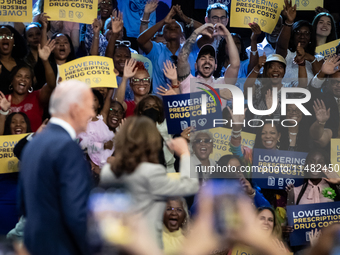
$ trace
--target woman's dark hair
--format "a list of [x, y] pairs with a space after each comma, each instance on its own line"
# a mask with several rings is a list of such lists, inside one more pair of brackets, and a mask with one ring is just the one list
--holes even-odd
[[158, 130], [154, 122], [149, 118], [145, 116], [132, 116], [127, 118], [123, 126], [116, 136], [115, 147], [115, 160], [112, 166], [113, 171], [117, 178], [124, 174], [129, 174], [133, 173], [140, 163], [146, 162], [158, 164], [159, 162], [159, 152], [161, 149], [161, 136], [157, 135]]
[[94, 89], [92, 89], [92, 92], [97, 99], [99, 103], [99, 107], [96, 114], [99, 115], [97, 114], [101, 114], [100, 113], [103, 108], [104, 104], [104, 100], [102, 95], [98, 90]]
[[300, 28], [304, 27], [308, 27], [310, 31], [310, 40], [305, 49], [304, 49], [306, 53], [308, 53], [314, 56], [315, 55], [316, 41], [317, 40], [312, 40], [314, 37], [313, 28], [312, 26], [308, 21], [304, 20], [299, 20], [293, 24], [292, 29], [291, 35], [289, 43], [289, 50], [293, 52], [297, 51], [296, 50], [295, 39], [295, 34]]
[[117, 49], [119, 48], [123, 48], [127, 49], [130, 55], [131, 58], [131, 52], [129, 48], [130, 47], [125, 46], [127, 45], [121, 44], [119, 44], [115, 46], [114, 50], [114, 54], [115, 54]]
[[27, 54], [27, 48], [25, 39], [21, 36], [19, 32], [11, 26], [9, 25], [2, 25], [0, 28], [3, 27], [4, 27], [10, 30], [13, 35], [14, 39], [14, 43], [11, 55], [14, 59], [23, 59]]
[[110, 104], [111, 106], [115, 104], [116, 104], [121, 108], [124, 113], [125, 116], [125, 110], [123, 106], [119, 101], [113, 100], [112, 100]]
[[[328, 166], [330, 163], [330, 156], [324, 149], [320, 148], [314, 148], [316, 149], [312, 149], [308, 154], [306, 158], [304, 167], [307, 166], [308, 162], [317, 154], [321, 154], [323, 157], [325, 161], [325, 165]], [[296, 202], [296, 205], [298, 205], [307, 188], [308, 184], [308, 178], [305, 178], [304, 183], [299, 194], [298, 195]], [[334, 201], [340, 201], [340, 195], [338, 185], [332, 184], [333, 183], [328, 183], [331, 188], [335, 191], [336, 195], [336, 196], [334, 199]]]
[[265, 210], [269, 210], [272, 214], [274, 218], [274, 222], [272, 234], [276, 237], [280, 239], [281, 239], [282, 235], [282, 230], [275, 211], [272, 207], [261, 207], [257, 208], [257, 214], [261, 214], [260, 213]]
[[13, 116], [17, 114], [21, 115], [23, 116], [25, 121], [27, 125], [27, 128], [26, 133], [28, 133], [32, 132], [31, 127], [30, 121], [28, 117], [25, 113], [21, 112], [14, 112], [7, 116], [4, 127], [4, 135], [12, 135], [10, 126], [12, 121]]
[[[35, 57], [33, 55], [30, 49], [29, 45], [27, 45], [27, 54], [25, 58], [25, 62], [31, 66], [33, 69], [36, 63]], [[38, 22], [33, 22], [26, 26], [26, 27], [24, 31], [24, 37], [26, 40], [27, 42], [27, 31], [31, 28], [36, 27], [41, 30], [42, 25]]]
[[[214, 76], [216, 79], [222, 76], [221, 72], [224, 65], [225, 60], [227, 57], [225, 48], [226, 44], [226, 40], [223, 38], [222, 38], [218, 46], [216, 54], [217, 56], [217, 68], [215, 72], [214, 71]], [[236, 33], [232, 33], [230, 34], [234, 37], [236, 37], [240, 40], [241, 44], [241, 52], [239, 53], [240, 61], [244, 61], [244, 60], [248, 59], [247, 53], [246, 52], [246, 48], [242, 39], [240, 35]]]
[[315, 16], [315, 17], [312, 23], [313, 31], [313, 36], [312, 41], [316, 40], [316, 36], [317, 26], [319, 21], [321, 17], [326, 16], [330, 18], [331, 22], [331, 31], [329, 35], [326, 40], [326, 43], [333, 41], [337, 39], [336, 24], [334, 19], [332, 15], [328, 13], [322, 12]]
[[[239, 161], [241, 166], [244, 166], [244, 163], [238, 156], [234, 155], [223, 155], [216, 163], [216, 165], [221, 166], [221, 167], [228, 166], [230, 160], [235, 159]], [[225, 177], [230, 178], [239, 179], [240, 177], [240, 175], [235, 172], [236, 173], [231, 172], [227, 172], [229, 173], [226, 173]], [[213, 176], [212, 174], [212, 178], [214, 178]]]
[[[66, 36], [67, 39], [70, 45], [70, 53], [67, 58], [66, 61], [67, 62], [74, 60], [76, 57], [75, 58], [75, 53], [72, 41], [69, 35], [61, 33], [55, 33], [51, 38], [51, 40], [55, 39], [59, 34]], [[52, 51], [49, 57], [49, 60], [53, 70], [57, 78], [57, 76], [58, 70], [56, 61], [54, 55], [53, 51]]]
[[157, 124], [158, 122], [159, 124], [163, 122], [165, 118], [164, 109], [162, 100], [158, 97], [154, 95], [147, 95], [137, 104], [135, 110], [134, 109], [134, 114], [137, 116], [142, 116], [143, 109], [145, 106], [145, 105], [149, 99], [153, 99], [156, 103], [159, 109], [159, 116], [157, 120]]
[[10, 78], [11, 84], [15, 76], [20, 69], [25, 68], [29, 70], [31, 77], [31, 86], [35, 85], [34, 84], [34, 75], [35, 77], [34, 71], [31, 66], [25, 63], [22, 63], [18, 65], [13, 68], [10, 73]]
[[[273, 116], [263, 116], [261, 119], [263, 122], [264, 123], [262, 127], [260, 127], [257, 129], [255, 141], [254, 148], [264, 148], [263, 144], [262, 143], [262, 137], [261, 139], [263, 127], [267, 124], [269, 124], [276, 128], [276, 129], [279, 134], [281, 130], [280, 129], [279, 122], [275, 121], [270, 121], [265, 119], [273, 119]], [[280, 146], [280, 144], [278, 141], [277, 145]]]

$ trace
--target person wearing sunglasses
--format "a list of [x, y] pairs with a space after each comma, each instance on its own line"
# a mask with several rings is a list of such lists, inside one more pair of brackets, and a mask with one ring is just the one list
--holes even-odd
[[11, 26], [1, 26], [0, 31], [0, 67], [1, 65], [0, 74], [0, 81], [1, 79], [0, 91], [6, 95], [11, 93], [9, 87], [11, 83], [11, 79], [10, 74], [12, 70], [15, 66], [24, 64], [23, 58], [27, 55], [27, 49], [25, 41], [21, 35]]
[[[125, 111], [125, 116], [128, 117], [134, 115], [134, 111], [138, 102], [150, 93], [151, 85], [151, 80], [150, 75], [142, 62], [137, 61], [131, 58], [129, 61], [126, 60], [124, 68], [124, 73], [122, 81], [115, 93], [114, 98], [123, 105]], [[126, 88], [128, 79], [130, 82], [130, 86], [133, 92], [134, 100], [126, 100], [125, 95]]]
[[192, 150], [193, 154], [191, 156], [191, 164], [195, 166], [201, 166], [201, 169], [216, 165], [216, 161], [212, 159], [209, 158], [213, 151], [213, 135], [208, 131], [200, 131], [195, 134], [194, 135], [192, 141], [191, 139], [192, 146]]

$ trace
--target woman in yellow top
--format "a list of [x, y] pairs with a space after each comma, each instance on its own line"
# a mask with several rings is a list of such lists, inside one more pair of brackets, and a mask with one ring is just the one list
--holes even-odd
[[181, 248], [185, 238], [184, 234], [187, 228], [189, 220], [189, 214], [187, 205], [185, 199], [181, 197], [176, 198], [172, 198], [168, 199], [165, 211], [164, 210], [163, 227], [163, 234], [164, 254], [167, 255], [177, 254], [180, 249]]

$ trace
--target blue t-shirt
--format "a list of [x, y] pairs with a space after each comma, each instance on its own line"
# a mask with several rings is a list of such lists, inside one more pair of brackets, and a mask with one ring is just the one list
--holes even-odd
[[[153, 79], [152, 83], [153, 89], [153, 93], [155, 94], [159, 91], [156, 89], [160, 86], [166, 87], [167, 84], [170, 84], [170, 82], [165, 76], [163, 72], [164, 67], [163, 63], [167, 61], [165, 60], [170, 60], [173, 55], [169, 49], [162, 43], [152, 42], [153, 46], [151, 51], [146, 56], [152, 62], [153, 68], [153, 76], [152, 74]], [[199, 50], [196, 42], [191, 52], [188, 60], [190, 64], [191, 72], [192, 75], [195, 76], [195, 66], [196, 60]], [[183, 45], [182, 44], [175, 54], [177, 57], [179, 53]]]
[[[247, 60], [244, 60], [240, 62], [240, 66], [238, 74], [238, 78], [247, 78], [248, 74], [248, 71], [249, 59], [245, 59]], [[223, 66], [221, 70], [221, 77], [223, 77], [225, 73], [226, 69], [224, 66]]]
[[[127, 82], [125, 94], [125, 100], [129, 101], [134, 100], [134, 95], [132, 90], [130, 86], [130, 79], [128, 79]], [[122, 79], [122, 77], [116, 76], [117, 81], [117, 85], [120, 86]]]
[[[145, 0], [117, 0], [118, 5], [118, 9], [124, 14], [123, 17], [124, 26], [126, 29], [127, 33], [127, 37], [131, 37], [136, 38], [140, 35], [140, 26], [141, 22], [140, 20], [143, 16], [145, 6], [147, 1]], [[150, 20], [149, 27], [155, 25], [156, 21], [156, 12], [154, 12], [150, 14]]]

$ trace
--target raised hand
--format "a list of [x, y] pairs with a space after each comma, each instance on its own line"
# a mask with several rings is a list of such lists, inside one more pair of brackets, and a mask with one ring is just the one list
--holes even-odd
[[40, 14], [39, 15], [38, 22], [42, 24], [42, 28], [45, 29], [47, 29], [48, 21], [49, 18], [50, 20], [50, 16], [46, 16], [46, 13], [42, 13]]
[[240, 177], [240, 182], [246, 194], [251, 196], [252, 195], [253, 195], [255, 191], [252, 187], [250, 183], [246, 178], [242, 177], [241, 179]]
[[325, 105], [323, 101], [318, 99], [314, 101], [313, 110], [314, 108], [315, 115], [318, 122], [323, 123], [327, 122], [330, 117], [330, 108], [327, 110]]
[[111, 21], [112, 33], [118, 34], [116, 33], [118, 33], [122, 30], [124, 25], [123, 22], [123, 13], [119, 11], [117, 13], [117, 10], [114, 10], [111, 16]]
[[262, 32], [260, 26], [256, 23], [255, 22], [247, 24], [249, 25], [251, 30], [252, 30], [251, 40], [253, 41], [257, 41], [258, 36], [262, 33], [260, 32]]
[[313, 247], [316, 243], [320, 237], [321, 235], [321, 230], [318, 231], [318, 229], [313, 229], [315, 230], [311, 230], [309, 233], [309, 237], [311, 246]]
[[286, 17], [287, 22], [289, 23], [293, 23], [296, 17], [296, 3], [293, 7], [292, 4], [292, 0], [284, 0], [285, 4], [283, 8], [283, 12], [282, 13], [284, 17]]
[[290, 184], [286, 186], [285, 191], [288, 193], [292, 191], [293, 191], [294, 187], [294, 184]]
[[42, 47], [41, 47], [40, 43], [38, 47], [38, 52], [39, 56], [43, 61], [47, 61], [52, 51], [54, 50], [55, 46], [55, 40], [51, 40], [49, 39], [45, 45]]
[[339, 71], [340, 60], [340, 56], [337, 56], [335, 55], [326, 60], [323, 64], [321, 68], [321, 71], [326, 74], [329, 75], [331, 75]]
[[169, 24], [173, 22], [175, 20], [171, 18], [173, 18], [173, 17], [176, 13], [174, 6], [173, 6], [170, 11], [167, 15], [164, 20], [165, 24]]
[[135, 59], [131, 58], [131, 59], [125, 61], [124, 72], [123, 74], [125, 78], [129, 78], [133, 77], [136, 73], [137, 72], [137, 68], [135, 68], [137, 61]]
[[232, 122], [235, 123], [243, 123], [245, 118], [245, 113], [247, 109], [246, 107], [244, 110], [244, 114], [242, 115], [234, 115], [232, 111], [228, 105], [227, 108], [231, 117]]
[[159, 0], [149, 0], [146, 4], [144, 9], [144, 13], [148, 13], [149, 14], [155, 11], [158, 6], [158, 4]]
[[95, 18], [92, 24], [92, 27], [94, 34], [99, 34], [102, 27], [102, 23], [101, 19], [99, 19]]
[[214, 32], [213, 36], [221, 36], [225, 37], [227, 36], [231, 36], [230, 32], [229, 31], [226, 27], [226, 26], [220, 23], [218, 23], [214, 25]]
[[182, 10], [181, 11], [181, 6], [177, 4], [174, 6], [174, 7], [177, 14], [181, 19], [183, 19], [185, 15], [184, 14]]
[[188, 143], [190, 141], [190, 137], [191, 127], [188, 127], [182, 131], [181, 136], [182, 137], [187, 140]]
[[199, 27], [195, 30], [195, 33], [199, 35], [199, 34], [209, 36], [207, 37], [212, 38], [213, 35], [211, 31], [210, 33], [209, 30], [212, 31], [214, 30], [214, 25], [211, 23], [205, 23], [205, 24]]
[[10, 94], [7, 100], [5, 96], [0, 90], [0, 104], [1, 110], [3, 110], [5, 112], [9, 110], [11, 105], [11, 96]]
[[176, 155], [180, 156], [185, 155], [190, 155], [190, 154], [187, 142], [184, 138], [180, 137], [177, 137], [177, 138], [169, 140], [167, 143], [169, 148], [176, 153]]
[[299, 42], [298, 45], [296, 49], [296, 53], [295, 62], [298, 63], [299, 63], [305, 60], [305, 54], [306, 54], [304, 49]]
[[175, 64], [170, 61], [171, 60], [167, 60], [167, 61], [163, 63], [164, 67], [163, 72], [166, 77], [172, 81], [175, 80], [177, 80], [177, 72]]
[[177, 94], [172, 87], [168, 84], [167, 83], [167, 88], [163, 87], [164, 86], [160, 86], [156, 89], [159, 91], [156, 93], [162, 96], [175, 95], [177, 95]]

